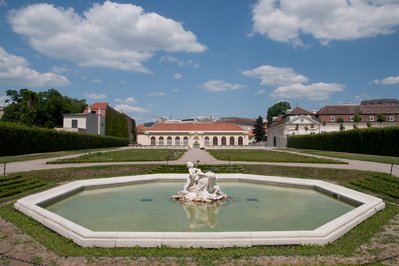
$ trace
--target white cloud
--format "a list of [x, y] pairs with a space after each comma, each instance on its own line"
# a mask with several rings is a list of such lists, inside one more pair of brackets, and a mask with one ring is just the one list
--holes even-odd
[[380, 82], [385, 85], [390, 85], [399, 84], [399, 76], [391, 76], [389, 77], [385, 78]]
[[107, 98], [108, 97], [104, 94], [90, 93], [84, 93], [83, 95], [88, 99], [98, 100]]
[[399, 23], [399, 1], [379, 0], [353, 0], [349, 1], [341, 0], [331, 0], [327, 1], [313, 0], [303, 0], [299, 1], [285, 0], [259, 0], [254, 6], [252, 11], [253, 15], [253, 31], [266, 36], [271, 39], [277, 41], [290, 43], [293, 45], [302, 45], [301, 34], [308, 34], [320, 41], [323, 46], [334, 40], [351, 40], [389, 34], [395, 32]]
[[0, 96], [0, 106], [6, 106], [10, 103], [8, 102], [11, 101], [11, 98], [7, 96]]
[[65, 67], [61, 67], [55, 66], [51, 68], [50, 71], [55, 73], [60, 74], [71, 72], [71, 70]]
[[213, 92], [219, 92], [233, 90], [241, 89], [242, 88], [246, 88], [247, 86], [235, 83], [235, 84], [228, 83], [223, 81], [224, 80], [210, 80], [204, 83], [203, 83], [202, 87], [208, 91]]
[[165, 56], [162, 56], [159, 60], [160, 62], [164, 62], [165, 61], [175, 63], [180, 66], [184, 66], [184, 62], [176, 58], [169, 55]]
[[1, 46], [0, 48], [0, 84], [6, 86], [29, 87], [59, 87], [66, 86], [70, 84], [69, 80], [64, 76], [63, 76], [48, 72], [46, 73], [40, 73], [34, 70], [29, 67], [29, 62], [23, 57], [22, 57], [7, 53]]
[[121, 112], [128, 113], [139, 113], [148, 112], [149, 110], [144, 108], [133, 106], [125, 104], [119, 104], [121, 105], [116, 105], [114, 108], [119, 111]]
[[99, 84], [103, 82], [99, 79], [92, 79], [91, 82]]
[[175, 73], [172, 79], [178, 80], [183, 78], [183, 75], [179, 73]]
[[197, 42], [196, 36], [190, 31], [186, 31], [181, 23], [152, 12], [146, 13], [141, 7], [131, 4], [120, 4], [107, 1], [102, 4], [95, 4], [81, 15], [77, 13], [71, 8], [56, 7], [50, 4], [33, 4], [20, 9], [9, 12], [8, 18], [13, 30], [27, 38], [31, 46], [37, 51], [47, 56], [70, 61], [84, 67], [100, 67], [146, 73], [151, 72], [142, 64], [152, 57], [155, 52], [163, 50], [169, 52], [202, 52], [206, 50], [205, 46]]
[[298, 83], [285, 86], [281, 86], [277, 88], [272, 92], [272, 96], [275, 98], [293, 99], [298, 98], [303, 98], [314, 101], [327, 100], [330, 96], [331, 93], [335, 92], [339, 92], [343, 91], [344, 87], [343, 85], [334, 83], [327, 83], [319, 82], [321, 83], [306, 84], [302, 84]]
[[267, 92], [266, 91], [265, 89], [260, 89], [255, 92], [253, 93], [256, 95], [261, 95]]
[[132, 97], [128, 97], [124, 99], [116, 98], [115, 101], [116, 102], [124, 104], [128, 104], [135, 103], [138, 101]]
[[266, 65], [261, 66], [250, 70], [243, 71], [242, 74], [249, 77], [257, 78], [261, 80], [261, 85], [286, 85], [294, 83], [305, 83], [309, 81], [306, 77], [295, 72], [293, 69], [284, 67], [283, 68]]
[[149, 97], [158, 97], [167, 95], [165, 93], [161, 91], [159, 92], [154, 91], [146, 95]]
[[0, 6], [7, 6], [7, 2], [4, 0], [0, 0]]

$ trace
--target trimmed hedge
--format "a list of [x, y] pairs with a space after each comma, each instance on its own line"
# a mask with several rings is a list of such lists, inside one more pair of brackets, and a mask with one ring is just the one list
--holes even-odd
[[29, 127], [18, 124], [10, 123], [0, 123], [0, 156], [16, 155], [34, 153], [49, 152], [54, 151], [69, 150], [90, 149], [95, 148], [112, 147], [127, 146], [129, 143], [128, 139], [101, 136], [97, 135], [79, 133], [65, 132], [59, 132], [55, 130], [35, 127]]
[[291, 148], [309, 149], [333, 151], [367, 154], [390, 156], [399, 156], [399, 127], [387, 127], [385, 128], [379, 128], [357, 129], [345, 131], [307, 135], [289, 136], [288, 139], [287, 146]]

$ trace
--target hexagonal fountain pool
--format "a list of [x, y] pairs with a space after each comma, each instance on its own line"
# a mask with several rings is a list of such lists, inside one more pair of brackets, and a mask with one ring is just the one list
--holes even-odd
[[209, 203], [182, 203], [171, 200], [170, 196], [181, 188], [187, 174], [157, 174], [77, 181], [40, 193], [23, 198], [14, 205], [17, 209], [55, 231], [82, 246], [122, 247], [137, 246], [157, 246], [164, 245], [176, 247], [217, 247], [292, 244], [325, 244], [335, 240], [385, 206], [382, 200], [375, 197], [322, 181], [316, 180], [237, 174], [219, 174], [218, 180], [225, 193], [231, 196], [228, 201]]

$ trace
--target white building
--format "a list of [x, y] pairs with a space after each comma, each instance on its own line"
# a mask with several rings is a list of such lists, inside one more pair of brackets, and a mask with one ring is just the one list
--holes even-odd
[[236, 124], [232, 123], [222, 123], [214, 122], [204, 123], [198, 122], [186, 123], [158, 123], [149, 128], [145, 128], [142, 126], [137, 126], [137, 144], [145, 146], [186, 146], [190, 148], [205, 148], [211, 146], [239, 146], [248, 145], [248, 131], [244, 130]]
[[102, 113], [101, 108], [97, 110], [92, 110], [90, 106], [85, 113], [79, 113], [63, 114], [63, 128], [58, 130], [73, 132], [90, 133], [92, 134], [103, 135], [105, 134], [105, 117]]

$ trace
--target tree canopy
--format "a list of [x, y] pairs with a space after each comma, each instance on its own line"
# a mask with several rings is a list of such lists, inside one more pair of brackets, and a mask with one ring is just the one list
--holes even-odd
[[258, 142], [264, 140], [265, 136], [264, 124], [263, 119], [260, 115], [255, 121], [253, 132], [256, 140]]
[[63, 113], [81, 113], [84, 109], [86, 105], [86, 101], [83, 99], [79, 100], [64, 96], [61, 93], [54, 89], [50, 89], [46, 91], [38, 93], [28, 89], [22, 89], [18, 91], [14, 90], [7, 90], [6, 93], [10, 98], [11, 104], [5, 107], [3, 116], [1, 120], [9, 122], [17, 122], [31, 126], [33, 125], [43, 127], [52, 128], [63, 123]]
[[272, 122], [273, 117], [276, 117], [282, 114], [286, 111], [290, 109], [291, 109], [290, 103], [289, 103], [285, 101], [283, 102], [279, 102], [268, 108], [267, 115], [267, 123], [270, 125]]

